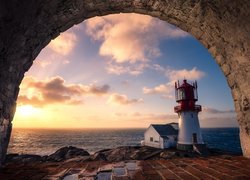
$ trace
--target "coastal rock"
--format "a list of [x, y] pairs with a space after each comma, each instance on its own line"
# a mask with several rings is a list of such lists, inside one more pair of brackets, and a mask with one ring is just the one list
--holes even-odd
[[[124, 146], [111, 149], [107, 149], [101, 150], [91, 155], [83, 149], [75, 147], [70, 146], [68, 147], [64, 147], [59, 149], [54, 153], [48, 156], [44, 156], [24, 154], [21, 155], [17, 154], [8, 154], [6, 157], [6, 162], [13, 163], [33, 163], [50, 161], [59, 163], [63, 161], [63, 163], [78, 163], [92, 161], [104, 161], [115, 162], [131, 160], [151, 160], [168, 159], [172, 159], [186, 157], [193, 158], [202, 156], [193, 151], [181, 151], [174, 149], [161, 149], [145, 146]], [[242, 154], [237, 154], [224, 151], [217, 149], [208, 149], [209, 155], [213, 156], [224, 155], [240, 155]]]
[[162, 152], [160, 154], [160, 158], [167, 159], [171, 159], [177, 155], [179, 155], [175, 153], [177, 152], [173, 152], [169, 151], [171, 152], [167, 151]]
[[27, 163], [34, 162], [38, 162], [43, 160], [41, 156], [37, 155], [23, 154], [22, 155], [16, 154], [8, 154], [6, 157], [6, 161], [9, 162], [20, 162]]
[[78, 157], [71, 158], [64, 161], [65, 163], [74, 162], [72, 163], [79, 162], [83, 162], [91, 160], [89, 156], [76, 156]]
[[91, 160], [96, 161], [106, 161], [107, 159], [105, 153], [101, 152], [97, 152], [93, 154], [90, 158]]
[[131, 159], [137, 160], [141, 160], [152, 159], [158, 157], [158, 156], [162, 150], [162, 149], [155, 148], [153, 147], [145, 146], [141, 146], [140, 148], [131, 153], [130, 158], [131, 156]]
[[54, 153], [50, 155], [45, 159], [48, 161], [62, 161], [68, 159], [74, 158], [80, 156], [89, 156], [90, 154], [86, 151], [84, 149], [71, 146], [69, 146], [61, 148]]
[[132, 150], [133, 150], [133, 147], [129, 147], [130, 146], [126, 147], [121, 147], [115, 148], [105, 152], [103, 153], [106, 155], [106, 159], [109, 161], [119, 161], [126, 160], [130, 159], [130, 155]]

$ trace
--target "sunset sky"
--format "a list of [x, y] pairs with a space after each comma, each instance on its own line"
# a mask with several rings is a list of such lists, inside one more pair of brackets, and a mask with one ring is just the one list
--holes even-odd
[[152, 123], [160, 123], [178, 122], [178, 118], [172, 109], [176, 104], [174, 97], [174, 82], [179, 79], [181, 81], [185, 78], [189, 81], [197, 80], [199, 99], [197, 103], [203, 106], [203, 111], [199, 114], [201, 127], [232, 127], [237, 125], [232, 97], [224, 75], [205, 47], [189, 34], [167, 23], [149, 16], [134, 14], [119, 14], [93, 18], [85, 21], [73, 27], [56, 38], [39, 54], [30, 70], [26, 74], [21, 86], [16, 114], [13, 123], [14, 128], [130, 128], [147, 127]]

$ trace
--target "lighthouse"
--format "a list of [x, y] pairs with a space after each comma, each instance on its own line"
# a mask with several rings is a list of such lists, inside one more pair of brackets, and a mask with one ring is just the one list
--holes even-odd
[[179, 80], [175, 85], [175, 91], [176, 101], [178, 105], [174, 107], [174, 111], [178, 114], [179, 118], [179, 131], [178, 136], [177, 149], [182, 150], [193, 150], [195, 144], [196, 145], [201, 145], [201, 147], [204, 143], [201, 134], [198, 116], [198, 114], [202, 109], [201, 105], [197, 105], [195, 104], [198, 99], [197, 87], [197, 83], [196, 81], [190, 84], [188, 83], [186, 79], [184, 79], [182, 84], [180, 85]]

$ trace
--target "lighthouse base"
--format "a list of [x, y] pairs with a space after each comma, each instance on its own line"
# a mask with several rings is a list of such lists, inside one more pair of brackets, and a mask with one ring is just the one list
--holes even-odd
[[183, 144], [177, 143], [177, 148], [178, 150], [189, 151], [199, 151], [201, 153], [206, 151], [207, 149], [206, 144], [202, 143], [204, 144], [197, 144], [199, 143], [195, 144], [197, 143], [193, 144]]
[[193, 150], [193, 144], [181, 144], [177, 143], [177, 149], [180, 150], [185, 150], [186, 151]]

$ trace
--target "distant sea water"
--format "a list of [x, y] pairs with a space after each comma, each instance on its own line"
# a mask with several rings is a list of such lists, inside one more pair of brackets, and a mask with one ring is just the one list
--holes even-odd
[[[54, 152], [60, 148], [64, 146], [75, 146], [86, 150], [91, 153], [104, 149], [112, 148], [122, 146], [135, 146], [140, 145], [140, 141], [143, 140], [144, 136], [145, 129], [83, 129], [71, 130], [63, 129], [65, 130], [43, 129], [13, 129], [9, 146], [8, 153], [31, 154], [48, 155]], [[209, 147], [216, 148], [237, 153], [241, 153], [241, 150], [239, 136], [239, 128], [206, 128], [202, 130], [203, 139]]]

